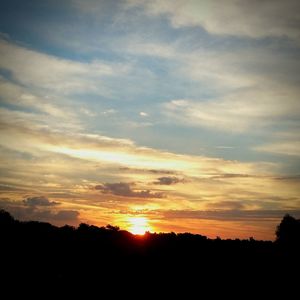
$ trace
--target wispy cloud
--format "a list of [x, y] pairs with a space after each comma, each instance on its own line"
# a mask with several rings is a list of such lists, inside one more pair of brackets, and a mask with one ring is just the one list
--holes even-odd
[[254, 150], [264, 152], [270, 153], [284, 155], [300, 157], [300, 141], [296, 140], [287, 141], [283, 141], [266, 144], [255, 147]]
[[110, 96], [110, 92], [105, 88], [101, 79], [108, 76], [118, 76], [121, 74], [126, 74], [129, 70], [129, 66], [116, 63], [109, 64], [98, 60], [94, 60], [90, 62], [81, 62], [60, 58], [28, 49], [2, 39], [0, 42], [0, 53], [1, 57], [0, 64], [0, 68], [4, 69], [10, 72], [15, 80], [21, 84], [35, 89], [42, 90], [51, 91], [51, 94], [55, 93], [60, 95], [89, 94], [94, 94]]
[[30, 108], [38, 112], [44, 113], [51, 116], [66, 120], [76, 117], [69, 107], [68, 110], [62, 108], [57, 104], [52, 102], [56, 102], [54, 98], [50, 96], [39, 96], [33, 93], [29, 89], [6, 80], [0, 76], [1, 102], [11, 105], [14, 105], [22, 109], [28, 109]]
[[245, 210], [235, 209], [233, 210], [216, 210], [194, 211], [184, 211], [186, 210], [178, 211], [172, 210], [164, 212], [164, 216], [167, 218], [171, 218], [204, 219], [214, 219], [219, 220], [238, 221], [253, 220], [251, 221], [260, 220], [265, 220], [272, 219], [279, 220], [286, 214], [291, 214], [296, 216], [300, 215], [300, 210]]
[[207, 101], [199, 101], [183, 99], [179, 100], [173, 100], [165, 104], [164, 103], [165, 113], [169, 116], [184, 123], [194, 126], [208, 127], [223, 131], [242, 132], [258, 129], [262, 130], [279, 122], [288, 124], [292, 118], [299, 117], [300, 106], [299, 102], [295, 100], [295, 95], [289, 91], [281, 91], [280, 93], [276, 90], [261, 90], [249, 90], [237, 92], [219, 99]]
[[257, 38], [269, 36], [276, 36], [278, 37], [287, 36], [295, 40], [299, 39], [300, 32], [299, 31], [297, 10], [299, 10], [299, 5], [298, 1], [290, 0], [283, 2], [278, 0], [276, 1], [252, 2], [246, 1], [235, 1], [231, 0], [221, 4], [219, 1], [199, 1], [191, 0], [187, 1], [175, 0], [177, 1], [168, 0], [144, 1], [128, 0], [127, 3], [132, 6], [137, 6], [142, 7], [147, 14], [154, 16], [165, 15], [170, 21], [175, 28], [188, 26], [193, 27], [200, 26], [212, 34], [242, 36]]
[[[205, 173], [212, 173], [212, 171], [217, 169], [223, 173], [227, 171], [229, 173], [237, 168], [251, 174], [255, 168], [255, 164], [247, 163], [241, 163], [234, 161], [212, 158], [201, 156], [183, 155], [151, 148], [138, 146], [132, 141], [128, 139], [120, 139], [94, 134], [78, 133], [74, 133], [35, 126], [30, 122], [27, 121], [28, 117], [26, 114], [24, 119], [20, 118], [20, 124], [14, 122], [16, 118], [3, 118], [2, 127], [2, 145], [18, 151], [21, 144], [24, 149], [31, 153], [36, 153], [37, 150], [67, 155], [76, 158], [85, 159], [100, 162], [112, 163], [131, 168], [147, 168], [151, 170], [156, 167], [158, 173], [163, 168], [173, 172], [180, 171], [184, 171], [190, 174], [196, 174], [200, 168]], [[18, 137], [18, 143], [15, 143], [11, 136], [12, 133]]]

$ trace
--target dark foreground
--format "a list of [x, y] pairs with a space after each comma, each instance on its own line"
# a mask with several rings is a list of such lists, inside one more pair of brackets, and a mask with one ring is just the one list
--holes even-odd
[[300, 236], [299, 221], [287, 216], [283, 220], [277, 230], [277, 241], [233, 240], [209, 239], [202, 235], [166, 233], [160, 234], [147, 233], [143, 236], [137, 236], [113, 226], [99, 227], [82, 224], [77, 228], [69, 226], [57, 227], [47, 223], [35, 222], [22, 222], [15, 220], [5, 211], [0, 212], [1, 273], [2, 287], [9, 287], [12, 294], [22, 287], [24, 293], [38, 289], [51, 292], [61, 289], [68, 289], [73, 292], [78, 290], [108, 292], [112, 295], [116, 293], [143, 290], [144, 296], [156, 290], [169, 290], [170, 293], [196, 291], [200, 293], [206, 289], [212, 293], [225, 289], [230, 292], [246, 289], [248, 293], [257, 289], [273, 292], [280, 289], [285, 291], [286, 295], [299, 285], [299, 242]]

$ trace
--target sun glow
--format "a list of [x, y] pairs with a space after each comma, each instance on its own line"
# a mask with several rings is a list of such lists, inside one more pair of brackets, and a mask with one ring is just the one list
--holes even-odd
[[66, 154], [71, 156], [83, 159], [88, 159], [98, 161], [102, 161], [110, 163], [118, 163], [124, 165], [128, 165], [132, 167], [158, 168], [162, 168], [180, 170], [189, 170], [194, 166], [193, 162], [188, 161], [188, 159], [183, 159], [178, 156], [174, 157], [169, 153], [158, 152], [150, 153], [151, 151], [144, 148], [144, 152], [140, 149], [137, 148], [132, 154], [132, 151], [125, 148], [122, 151], [121, 149], [112, 151], [94, 150], [86, 149], [85, 148], [79, 149], [74, 149], [70, 147], [65, 146], [50, 146], [48, 145], [44, 148], [54, 152]]
[[143, 217], [132, 217], [128, 218], [129, 227], [129, 231], [134, 234], [138, 234], [141, 235], [145, 234], [146, 231], [151, 231], [151, 227], [148, 222], [147, 218]]

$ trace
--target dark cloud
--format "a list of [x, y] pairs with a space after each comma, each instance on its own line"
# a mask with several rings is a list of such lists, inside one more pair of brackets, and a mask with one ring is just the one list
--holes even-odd
[[55, 192], [53, 193], [49, 193], [48, 195], [53, 198], [78, 198], [78, 195], [74, 193], [59, 192]]
[[107, 183], [100, 185], [95, 186], [95, 189], [100, 190], [102, 193], [107, 194], [112, 194], [118, 196], [128, 197], [149, 198], [162, 198], [163, 194], [159, 192], [152, 192], [148, 190], [146, 190], [136, 191], [131, 188], [131, 184], [122, 182], [118, 183]]
[[178, 173], [179, 172], [168, 170], [162, 170], [156, 169], [158, 170], [154, 169], [149, 170], [147, 171], [154, 174], [162, 174], [171, 175], [175, 174], [174, 175]]
[[53, 206], [61, 204], [58, 202], [53, 201], [49, 201], [49, 199], [43, 196], [37, 196], [35, 197], [29, 197], [24, 200], [23, 199], [23, 203], [27, 206], [33, 207], [40, 206]]
[[246, 208], [246, 206], [244, 203], [237, 201], [218, 201], [220, 202], [216, 202], [208, 203], [207, 202], [206, 207], [210, 209], [223, 209], [238, 210], [242, 210]]
[[122, 171], [134, 172], [139, 173], [146, 173], [157, 174], [174, 175], [178, 174], [178, 172], [170, 170], [158, 169], [141, 169], [137, 168], [123, 167], [118, 168]]
[[245, 174], [228, 173], [222, 174], [221, 174], [215, 177], [224, 178], [242, 178], [253, 177], [253, 175]]
[[74, 210], [59, 210], [54, 216], [55, 219], [58, 220], [66, 221], [71, 220], [77, 220], [80, 214], [78, 211]]
[[275, 180], [286, 181], [300, 181], [300, 175], [295, 175], [293, 176], [288, 176], [276, 177]]
[[159, 177], [154, 183], [154, 184], [161, 185], [171, 185], [176, 184], [184, 181], [183, 180], [183, 179], [178, 178], [174, 176], [173, 177], [171, 176], [167, 176], [163, 177]]
[[214, 176], [211, 178], [219, 179], [236, 178], [242, 178], [255, 177], [252, 175], [246, 174], [230, 173], [226, 173], [222, 174], [219, 174], [215, 176]]
[[[0, 198], [0, 209], [3, 209], [9, 212], [17, 219], [25, 221], [31, 220], [36, 221], [40, 221], [49, 222], [58, 225], [63, 225], [67, 223], [74, 225], [79, 223], [79, 212], [75, 210], [53, 210], [56, 208], [56, 204], [45, 205], [46, 203], [44, 200], [39, 203], [45, 203], [41, 205], [28, 205], [22, 201], [14, 201], [7, 198]], [[41, 198], [39, 197], [31, 197], [34, 198]]]
[[35, 214], [38, 219], [42, 220], [46, 220], [50, 222], [57, 221], [68, 222], [77, 220], [79, 216], [79, 212], [74, 210], [60, 210], [56, 212], [48, 211], [50, 210], [46, 210], [44, 211], [36, 212]]

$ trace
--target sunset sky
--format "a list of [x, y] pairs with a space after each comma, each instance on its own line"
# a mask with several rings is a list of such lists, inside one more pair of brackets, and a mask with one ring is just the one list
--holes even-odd
[[87, 223], [99, 226], [112, 224], [135, 233], [146, 231], [199, 233], [210, 237], [274, 239], [275, 228], [286, 212], [300, 219], [300, 2], [291, 0], [240, 1], [192, 0], [59, 0], [2, 0], [0, 6], [0, 205], [19, 219], [47, 221], [57, 225]]

